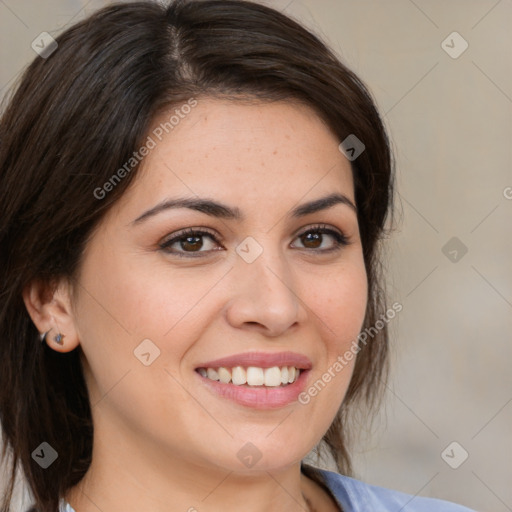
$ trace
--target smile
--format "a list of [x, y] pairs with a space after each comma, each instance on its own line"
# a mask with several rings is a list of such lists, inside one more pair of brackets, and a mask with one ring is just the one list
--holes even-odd
[[245, 368], [241, 366], [237, 366], [232, 368], [221, 367], [217, 368], [198, 368], [197, 370], [200, 375], [211, 380], [233, 385], [251, 387], [257, 386], [272, 387], [284, 387], [298, 380], [301, 370], [293, 366], [276, 366], [269, 368], [264, 368], [252, 366]]

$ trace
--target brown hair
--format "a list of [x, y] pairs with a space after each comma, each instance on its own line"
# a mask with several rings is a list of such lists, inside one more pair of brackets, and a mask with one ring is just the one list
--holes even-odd
[[[242, 0], [178, 0], [166, 6], [148, 2], [111, 4], [57, 36], [58, 48], [47, 58], [37, 56], [25, 71], [0, 120], [0, 349], [0, 412], [4, 438], [3, 458], [10, 448], [12, 475], [1, 510], [7, 512], [11, 501], [17, 464], [21, 464], [39, 511], [56, 512], [59, 498], [85, 475], [91, 461], [93, 430], [90, 406], [80, 360], [80, 347], [68, 353], [58, 353], [42, 343], [23, 303], [22, 290], [34, 280], [40, 280], [50, 288], [62, 277], [75, 280], [85, 246], [96, 226], [137, 175], [136, 167], [100, 200], [93, 192], [103, 186], [144, 141], [154, 119], [166, 109], [200, 96], [251, 97], [262, 101], [299, 100], [314, 108], [341, 142], [352, 133], [365, 144], [365, 149], [352, 164], [359, 225], [369, 286], [368, 303], [363, 328], [372, 327], [386, 306], [379, 269], [378, 249], [392, 205], [393, 162], [387, 135], [370, 94], [358, 77], [343, 65], [319, 38], [285, 15], [264, 5]], [[351, 475], [346, 426], [353, 406], [361, 402], [369, 412], [377, 402], [387, 371], [388, 334], [386, 325], [361, 347], [344, 403], [323, 440], [341, 473]], [[44, 440], [58, 452], [58, 459], [45, 471], [30, 456]]]

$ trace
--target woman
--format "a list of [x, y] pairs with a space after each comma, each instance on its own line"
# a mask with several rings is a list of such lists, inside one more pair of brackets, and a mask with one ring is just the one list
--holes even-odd
[[[401, 306], [387, 307], [379, 280], [378, 248], [392, 204], [392, 158], [383, 126], [367, 88], [317, 38], [280, 12], [249, 1], [178, 1], [166, 6], [141, 2], [109, 6], [63, 33], [26, 71], [2, 118], [0, 154], [2, 326], [1, 415], [4, 438], [28, 480], [36, 511], [204, 511], [229, 510], [468, 511], [465, 507], [372, 486], [351, 477], [347, 427], [356, 407], [376, 405], [386, 375], [387, 333], [385, 320]], [[321, 441], [335, 459], [339, 473], [320, 470], [301, 461]], [[11, 497], [8, 491], [2, 510], [6, 511]]]

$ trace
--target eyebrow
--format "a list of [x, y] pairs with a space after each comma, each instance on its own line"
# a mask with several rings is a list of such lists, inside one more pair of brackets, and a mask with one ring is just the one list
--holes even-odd
[[[246, 218], [238, 207], [231, 207], [208, 198], [171, 198], [163, 201], [145, 212], [135, 219], [131, 224], [136, 225], [147, 219], [167, 210], [172, 209], [188, 208], [214, 217], [229, 220], [243, 221]], [[348, 206], [357, 214], [357, 209], [354, 203], [345, 195], [338, 193], [334, 193], [329, 195], [303, 204], [293, 209], [288, 215], [290, 218], [300, 218], [319, 211], [331, 208], [338, 204], [343, 204]]]

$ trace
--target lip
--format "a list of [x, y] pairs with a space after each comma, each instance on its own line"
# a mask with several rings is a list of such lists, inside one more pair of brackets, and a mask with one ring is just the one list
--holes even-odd
[[303, 369], [298, 378], [295, 382], [283, 387], [248, 387], [235, 385], [231, 383], [227, 384], [212, 380], [206, 377], [201, 376], [197, 371], [194, 372], [202, 384], [213, 394], [222, 398], [230, 400], [240, 405], [260, 410], [281, 408], [297, 401], [299, 395], [305, 389], [307, 380], [310, 373], [310, 369]]
[[206, 362], [199, 365], [194, 369], [203, 368], [217, 368], [221, 367], [232, 368], [238, 366], [246, 367], [251, 366], [266, 368], [270, 368], [276, 366], [294, 366], [299, 369], [304, 370], [310, 370], [312, 367], [312, 361], [306, 356], [296, 352], [282, 352], [273, 353], [263, 352], [252, 352], [242, 353]]

